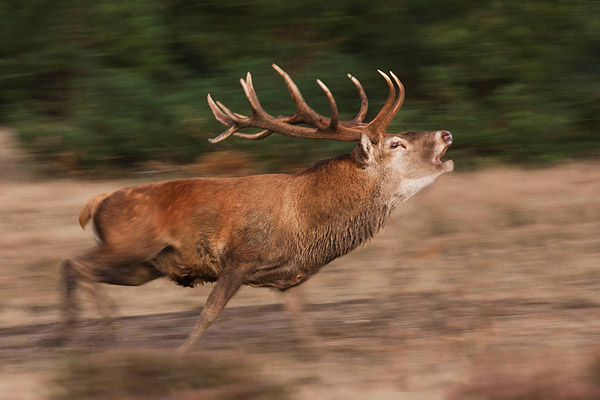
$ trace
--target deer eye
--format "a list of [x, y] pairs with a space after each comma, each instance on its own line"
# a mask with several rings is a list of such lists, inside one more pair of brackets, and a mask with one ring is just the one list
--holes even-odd
[[399, 146], [403, 146], [401, 147], [406, 148], [401, 142], [397, 141], [396, 142], [392, 142], [390, 146], [393, 149], [398, 148]]

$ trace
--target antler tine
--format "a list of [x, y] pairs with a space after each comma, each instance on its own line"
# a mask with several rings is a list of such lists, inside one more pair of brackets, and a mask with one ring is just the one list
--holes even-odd
[[[221, 102], [217, 101], [216, 103], [219, 108], [223, 111], [230, 120], [231, 121], [230, 123], [236, 124], [240, 119], [240, 118], [235, 116], [234, 113], [223, 104]], [[247, 118], [248, 117], [242, 116], [243, 118]]]
[[405, 90], [403, 85], [397, 76], [390, 70], [390, 74], [394, 80], [399, 89], [399, 93], [397, 98], [395, 102], [389, 115], [389, 120], [387, 125], [389, 125], [399, 110], [402, 106], [405, 98]]
[[234, 124], [233, 126], [231, 126], [225, 131], [216, 137], [214, 138], [208, 138], [209, 142], [214, 144], [224, 140], [233, 134], [237, 128]]
[[251, 73], [247, 71], [246, 80], [240, 78], [240, 82], [245, 94], [248, 101], [255, 115], [262, 115], [266, 114], [261, 105], [256, 94], [253, 84], [251, 74]]
[[233, 133], [234, 136], [250, 140], [258, 140], [263, 139], [269, 136], [275, 132], [268, 130], [264, 130], [260, 132], [255, 134], [248, 134], [244, 133], [236, 132]]
[[[226, 125], [231, 125], [228, 129], [216, 137], [208, 140], [212, 143], [217, 143], [232, 135], [238, 136], [246, 139], [255, 140], [263, 139], [273, 133], [272, 131], [264, 130], [256, 134], [244, 134], [235, 131], [246, 126], [241, 122], [250, 119], [248, 116], [233, 112], [220, 102], [214, 102], [209, 93], [207, 99], [210, 107], [216, 119], [220, 122]], [[254, 89], [250, 72], [247, 72], [246, 80], [240, 79], [241, 85], [253, 111], [253, 115], [260, 114], [266, 114], [262, 108]]]
[[[398, 87], [399, 91], [397, 99], [395, 95], [395, 88], [389, 77], [381, 71], [377, 71], [386, 79], [389, 89], [389, 95], [383, 108], [368, 126], [373, 126], [373, 131], [379, 132], [379, 136], [383, 135], [385, 131], [403, 104], [405, 96], [405, 92], [404, 87], [398, 77], [390, 70], [390, 74]], [[392, 101], [395, 98], [393, 102]]]
[[317, 79], [317, 82], [321, 88], [325, 93], [327, 97], [329, 102], [332, 115], [329, 126], [329, 130], [335, 130], [337, 127], [339, 119], [339, 114], [338, 109], [333, 96], [329, 89], [321, 80]]
[[308, 119], [306, 122], [314, 125], [320, 129], [324, 129], [327, 127], [322, 122], [325, 118], [312, 109], [306, 102], [297, 86], [290, 76], [284, 70], [274, 63], [271, 65], [284, 80], [292, 99], [297, 107], [296, 116]]
[[382, 108], [375, 118], [369, 123], [369, 127], [373, 127], [373, 131], [379, 132], [383, 133], [383, 132], [389, 123], [386, 124], [387, 116], [390, 112], [393, 106], [394, 101], [396, 97], [396, 91], [391, 79], [390, 80], [389, 76], [380, 70], [377, 70], [380, 75], [385, 79], [387, 83], [389, 88], [389, 92], [388, 97]]
[[[266, 113], [260, 104], [258, 97], [254, 88], [251, 73], [247, 71], [246, 80], [240, 79], [240, 83], [255, 115], [266, 115]], [[263, 139], [271, 135], [273, 131], [267, 129], [255, 134], [249, 134], [237, 132], [234, 132], [234, 136], [235, 136], [250, 140], [258, 140]]]
[[213, 100], [210, 94], [210, 92], [207, 96], [207, 99], [209, 106], [215, 117], [215, 119], [223, 124], [227, 125], [231, 123], [232, 122], [228, 120], [226, 115], [220, 110]]
[[[234, 121], [231, 119], [229, 114], [232, 113], [225, 107], [228, 112], [228, 113], [223, 112], [219, 107], [213, 100], [210, 94], [208, 94], [207, 99], [209, 106], [215, 117], [218, 121], [225, 125], [231, 125], [228, 129], [216, 137], [214, 138], [210, 138], [209, 142], [213, 143], [217, 143], [225, 139], [233, 134], [237, 127]], [[224, 107], [221, 103], [218, 104], [223, 107]]]
[[361, 105], [358, 113], [354, 119], [350, 122], [357, 123], [362, 123], [367, 113], [368, 109], [368, 100], [364, 89], [358, 79], [351, 75], [352, 74], [347, 74], [348, 78], [350, 78], [358, 90], [361, 100]]

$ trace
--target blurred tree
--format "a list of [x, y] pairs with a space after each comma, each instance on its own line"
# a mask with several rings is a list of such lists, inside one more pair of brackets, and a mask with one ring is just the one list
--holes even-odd
[[[273, 61], [288, 69], [313, 106], [326, 114], [328, 106], [314, 79], [318, 76], [332, 88], [344, 117], [351, 117], [359, 104], [355, 89], [344, 76], [349, 71], [361, 79], [370, 97], [371, 117], [384, 101], [386, 88], [374, 69], [393, 69], [407, 86], [407, 102], [391, 127], [398, 130], [443, 128], [455, 131], [456, 142], [452, 151], [462, 153], [457, 166], [501, 161], [544, 162], [566, 157], [599, 155], [600, 8], [597, 2], [570, 0], [549, 2], [442, 0], [300, 1], [291, 3], [278, 0], [191, 1], [177, 0], [100, 0], [92, 3], [81, 0], [3, 0], [0, 9], [0, 120], [16, 127], [24, 143], [43, 158], [64, 152], [75, 152], [80, 167], [133, 166], [145, 160], [188, 162], [204, 152], [218, 149], [207, 145], [206, 140], [223, 129], [212, 117], [204, 99], [209, 90], [240, 113], [249, 110], [236, 80], [248, 70], [252, 70], [262, 103], [275, 114], [290, 112], [293, 107], [283, 84], [269, 68]], [[289, 156], [279, 162], [303, 164], [350, 147], [342, 143], [302, 141], [272, 136], [265, 144], [232, 140], [220, 146], [237, 147], [260, 153], [267, 169], [279, 169], [267, 156], [284, 152]]]

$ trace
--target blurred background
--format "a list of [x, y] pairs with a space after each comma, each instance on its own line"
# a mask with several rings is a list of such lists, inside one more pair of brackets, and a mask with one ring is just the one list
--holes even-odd
[[222, 1], [147, 0], [87, 2], [79, 0], [5, 0], [0, 3], [0, 122], [16, 128], [22, 144], [44, 161], [50, 161], [55, 170], [100, 170], [108, 168], [144, 168], [144, 162], [190, 163], [206, 153], [226, 149], [257, 155], [256, 166], [263, 171], [280, 170], [287, 164], [305, 164], [349, 147], [339, 143], [291, 140], [274, 136], [263, 142], [252, 143], [234, 139], [215, 147], [206, 141], [225, 129], [214, 119], [205, 101], [208, 92], [237, 112], [250, 112], [238, 80], [251, 70], [259, 96], [266, 110], [276, 115], [294, 111], [283, 81], [271, 68], [273, 61], [290, 72], [311, 105], [328, 116], [327, 100], [314, 81], [319, 77], [332, 89], [344, 118], [353, 118], [360, 104], [357, 92], [345, 74], [351, 73], [362, 81], [370, 101], [369, 118], [374, 116], [385, 100], [387, 87], [375, 69], [394, 70], [407, 88], [407, 101], [388, 131], [448, 129], [456, 133], [452, 153], [460, 156], [459, 168], [502, 162], [541, 163], [572, 157], [597, 157], [599, 153], [600, 19], [597, 1], [453, 1], [437, 0], [311, 1], [250, 0]]
[[[152, 0], [1, 0], [0, 5], [0, 287], [0, 399], [216, 399], [597, 400], [600, 389], [600, 47], [600, 1], [460, 1], [436, 0], [306, 1], [250, 0], [216, 1]], [[270, 68], [273, 61], [291, 74], [311, 106], [328, 116], [328, 102], [314, 79], [322, 79], [334, 94], [343, 119], [353, 119], [361, 102], [347, 72], [361, 80], [371, 103], [367, 120], [374, 116], [387, 98], [387, 85], [375, 70], [394, 71], [406, 86], [406, 101], [388, 131], [452, 130], [455, 141], [448, 154], [457, 168], [397, 209], [380, 235], [370, 244], [327, 266], [305, 285], [308, 318], [313, 321], [321, 339], [318, 358], [298, 339], [278, 296], [267, 290], [243, 288], [187, 358], [174, 360], [173, 352], [190, 330], [212, 285], [185, 290], [164, 279], [139, 287], [106, 287], [121, 311], [115, 335], [101, 329], [92, 301], [82, 292], [83, 321], [68, 345], [56, 348], [51, 340], [60, 320], [60, 262], [94, 244], [90, 231], [82, 232], [76, 220], [82, 205], [92, 196], [130, 185], [176, 177], [300, 171], [315, 161], [351, 150], [352, 143], [292, 139], [275, 135], [257, 143], [233, 137], [214, 146], [206, 140], [225, 130], [213, 117], [206, 102], [207, 92], [236, 112], [250, 113], [238, 80], [251, 70], [261, 104], [274, 116], [295, 110], [282, 79]]]

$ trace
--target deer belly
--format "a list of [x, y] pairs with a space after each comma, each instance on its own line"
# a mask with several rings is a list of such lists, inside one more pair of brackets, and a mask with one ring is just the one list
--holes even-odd
[[194, 247], [193, 251], [179, 251], [173, 247], [169, 247], [164, 250], [151, 262], [153, 266], [179, 285], [187, 287], [193, 287], [199, 284], [216, 281], [219, 275], [222, 270], [222, 266], [216, 254], [207, 246], [203, 246], [201, 243]]
[[283, 290], [299, 285], [308, 279], [317, 272], [318, 269], [311, 271], [304, 270], [294, 265], [286, 265], [263, 269], [253, 272], [244, 284], [255, 287], [270, 287]]

